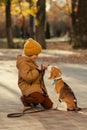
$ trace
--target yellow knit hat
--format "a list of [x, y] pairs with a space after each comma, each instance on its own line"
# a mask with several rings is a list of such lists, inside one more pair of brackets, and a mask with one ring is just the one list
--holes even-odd
[[37, 42], [31, 38], [30, 37], [24, 45], [24, 54], [28, 56], [35, 55], [39, 54], [42, 50], [41, 45]]

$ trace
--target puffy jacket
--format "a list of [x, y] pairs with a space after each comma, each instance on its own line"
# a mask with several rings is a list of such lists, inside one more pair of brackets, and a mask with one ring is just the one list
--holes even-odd
[[[42, 85], [41, 82], [41, 73], [36, 69], [37, 67], [36, 63], [29, 58], [29, 57], [18, 55], [17, 58], [17, 63], [16, 65], [18, 69], [18, 85], [23, 95], [28, 96], [30, 94], [34, 92], [39, 92], [43, 94], [44, 94], [44, 92], [45, 91], [47, 94], [47, 91], [45, 87], [46, 86], [40, 86]], [[43, 92], [43, 88], [42, 90], [43, 87], [44, 89], [44, 90]]]

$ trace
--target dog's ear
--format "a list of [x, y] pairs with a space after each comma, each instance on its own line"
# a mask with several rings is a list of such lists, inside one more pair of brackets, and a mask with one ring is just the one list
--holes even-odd
[[58, 67], [54, 67], [53, 69], [54, 75], [55, 77], [53, 78], [59, 78], [62, 74], [59, 68]]
[[50, 76], [48, 79], [52, 79], [53, 77], [53, 71], [52, 73], [51, 71]]
[[54, 67], [51, 67], [50, 73], [50, 77], [47, 79], [53, 79], [54, 77]]
[[59, 77], [63, 74], [62, 73], [59, 68], [56, 68], [56, 72]]
[[58, 78], [62, 75], [62, 73], [59, 68], [55, 67], [52, 67], [51, 70], [49, 79], [53, 79]]
[[50, 76], [48, 79], [54, 79], [56, 76], [56, 71], [55, 67], [51, 67]]
[[59, 77], [63, 74], [62, 73], [58, 67], [54, 66], [55, 67], [51, 67], [50, 70], [50, 77], [47, 79], [54, 79]]

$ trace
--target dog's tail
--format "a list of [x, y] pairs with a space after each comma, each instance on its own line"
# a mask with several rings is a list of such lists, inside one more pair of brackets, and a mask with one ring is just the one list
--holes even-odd
[[74, 111], [77, 112], [81, 111], [82, 109], [78, 107], [77, 108], [76, 107]]
[[81, 110], [77, 112], [77, 113], [87, 116], [87, 109], [81, 108]]
[[77, 112], [81, 110], [81, 108], [77, 107], [72, 109], [69, 108], [66, 110], [71, 111]]
[[86, 116], [87, 114], [87, 112], [82, 111], [78, 111], [78, 113], [79, 113]]
[[77, 112], [81, 110], [80, 106], [79, 108], [77, 104], [77, 100], [74, 96], [75, 99], [74, 100], [75, 107], [74, 111]]

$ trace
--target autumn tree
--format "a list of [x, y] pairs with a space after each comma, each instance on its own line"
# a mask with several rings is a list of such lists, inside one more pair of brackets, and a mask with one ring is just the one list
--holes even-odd
[[[33, 14], [29, 13], [29, 34], [31, 38], [34, 38], [34, 18], [35, 14]], [[32, 6], [34, 6], [34, 1], [30, 0], [27, 0], [28, 3], [29, 1], [30, 7], [29, 5], [29, 9], [32, 9]]]
[[38, 0], [37, 3], [37, 5], [38, 11], [36, 15], [36, 19], [34, 20], [36, 20], [35, 27], [36, 31], [35, 32], [36, 40], [41, 44], [43, 49], [46, 49], [46, 45], [45, 36], [45, 14], [46, 16], [45, 8], [46, 0]]
[[43, 49], [46, 49], [45, 34], [45, 12], [46, 14], [45, 10], [46, 12], [45, 8], [46, 0], [29, 0], [30, 6], [29, 5], [30, 10], [29, 15], [30, 13], [30, 25], [29, 23], [30, 27], [29, 25], [30, 29], [30, 36], [35, 38], [41, 45]]
[[[13, 45], [12, 29], [11, 17], [12, 9], [13, 2], [16, 2], [17, 4], [17, 6], [13, 6], [16, 8], [13, 8], [13, 9], [15, 13], [15, 9], [17, 14], [18, 12], [21, 16], [22, 14], [23, 22], [23, 30], [25, 34], [24, 27], [25, 29], [25, 18], [26, 14], [31, 15], [30, 19], [31, 21], [30, 20], [30, 25], [32, 25], [32, 28], [34, 26], [33, 30], [34, 28], [35, 33], [34, 31], [35, 36], [34, 38], [41, 44], [42, 48], [46, 49], [45, 34], [45, 9], [46, 0], [31, 0], [31, 1], [29, 0], [30, 4], [31, 5], [31, 2], [33, 2], [34, 4], [33, 6], [27, 6], [28, 7], [27, 9], [25, 5], [28, 5], [23, 3], [27, 1], [25, 0], [26, 1], [21, 0], [23, 1], [17, 0], [0, 0], [0, 2], [4, 3], [5, 5], [6, 22], [6, 27], [7, 43], [9, 48], [12, 48], [14, 44]], [[33, 20], [34, 18], [34, 22]], [[33, 38], [33, 35], [32, 36]]]
[[7, 39], [7, 43], [9, 48], [13, 48], [13, 43], [12, 32], [12, 28], [11, 17], [11, 13], [10, 15], [11, 11], [11, 0], [7, 0], [5, 5], [5, 9], [6, 19], [6, 31]]
[[12, 34], [12, 29], [11, 24], [12, 26], [11, 21], [11, 0], [0, 0], [0, 3], [4, 3], [5, 7], [5, 11], [6, 21], [6, 29], [7, 43], [8, 47], [11, 48], [13, 47], [13, 43]]

